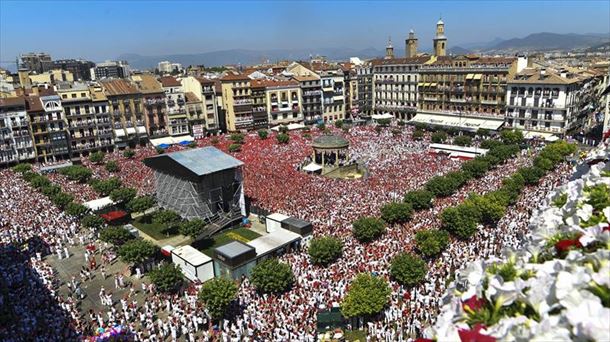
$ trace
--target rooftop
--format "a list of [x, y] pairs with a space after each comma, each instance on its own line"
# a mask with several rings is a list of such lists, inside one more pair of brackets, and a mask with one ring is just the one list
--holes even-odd
[[323, 135], [314, 139], [312, 145], [315, 148], [346, 148], [349, 146], [349, 142], [344, 138], [340, 136], [334, 135]]
[[181, 246], [176, 248], [172, 250], [172, 253], [187, 261], [191, 264], [196, 267], [212, 261], [210, 257], [204, 254], [193, 247], [189, 245], [184, 245], [186, 246]]
[[163, 87], [181, 87], [181, 84], [175, 77], [171, 76], [165, 76], [160, 78], [160, 83], [161, 83]]
[[136, 75], [132, 75], [131, 79], [136, 83], [140, 91], [144, 94], [159, 93], [163, 93], [163, 88], [162, 90], [161, 85], [153, 75], [149, 74], [138, 74]]
[[156, 156], [145, 159], [145, 164], [153, 169], [172, 170], [179, 174], [177, 167], [181, 167], [187, 171], [189, 175], [198, 177], [228, 169], [231, 169], [243, 165], [241, 161], [225, 153], [214, 147], [209, 146], [207, 147], [180, 151]]
[[255, 248], [257, 257], [260, 257], [280, 247], [302, 238], [300, 235], [285, 229], [281, 228], [276, 228], [277, 230], [271, 233], [267, 234], [248, 242], [248, 246], [249, 245]]
[[108, 96], [127, 95], [134, 94], [138, 94], [139, 90], [130, 82], [126, 80], [120, 79], [115, 79], [111, 80], [107, 80], [101, 81], [102, 86], [103, 86], [105, 91]]
[[220, 246], [215, 249], [217, 253], [220, 253], [229, 258], [234, 258], [243, 254], [250, 252], [254, 248], [248, 245], [238, 241], [233, 241], [221, 246]]

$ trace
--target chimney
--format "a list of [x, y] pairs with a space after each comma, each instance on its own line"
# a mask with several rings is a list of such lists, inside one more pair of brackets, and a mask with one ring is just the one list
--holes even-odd
[[563, 78], [567, 78], [567, 75], [568, 73], [566, 69], [561, 69], [560, 72], [560, 76]]
[[546, 74], [546, 70], [545, 68], [541, 68], [540, 71], [540, 75], [544, 76]]

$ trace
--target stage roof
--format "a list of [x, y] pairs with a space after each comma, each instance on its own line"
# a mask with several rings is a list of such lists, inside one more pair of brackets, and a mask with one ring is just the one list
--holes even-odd
[[190, 176], [200, 177], [206, 175], [221, 171], [238, 167], [244, 164], [243, 162], [221, 151], [214, 147], [208, 146], [208, 147], [193, 149], [160, 155], [145, 159], [144, 163], [148, 166], [156, 170], [165, 171], [172, 173], [176, 173], [177, 168], [183, 169]]

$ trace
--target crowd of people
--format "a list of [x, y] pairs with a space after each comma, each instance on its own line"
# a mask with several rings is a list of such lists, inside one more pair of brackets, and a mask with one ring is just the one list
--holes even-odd
[[[273, 137], [263, 140], [252, 134], [247, 135], [241, 151], [233, 154], [244, 163], [245, 191], [256, 206], [272, 212], [278, 212], [312, 221], [315, 236], [335, 235], [344, 241], [342, 257], [327, 267], [313, 265], [304, 249], [281, 256], [291, 266], [296, 280], [290, 291], [279, 295], [260, 295], [246, 278], [241, 281], [237, 300], [220, 326], [210, 320], [196, 297], [199, 286], [194, 284], [182, 293], [171, 295], [158, 293], [152, 286], [142, 282], [141, 288], [131, 288], [125, 296], [113, 295], [110, 288], [99, 294], [99, 310], [84, 313], [76, 309], [83, 296], [75, 282], [67, 296], [59, 295], [58, 287], [70, 285], [70, 280], [59, 280], [56, 273], [45, 261], [44, 256], [51, 253], [61, 255], [67, 246], [87, 247], [98, 242], [92, 232], [80, 228], [76, 222], [10, 170], [0, 170], [0, 207], [8, 209], [0, 212], [0, 239], [3, 247], [22, 256], [0, 261], [0, 290], [8, 288], [7, 295], [0, 291], [0, 306], [11, 306], [18, 323], [0, 327], [0, 340], [29, 340], [18, 336], [33, 336], [41, 340], [54, 340], [50, 332], [63, 331], [60, 341], [90, 335], [98, 329], [119, 324], [132, 331], [136, 340], [147, 341], [177, 340], [224, 340], [316, 341], [317, 312], [338, 306], [348, 289], [351, 280], [359, 273], [373, 273], [388, 280], [393, 290], [390, 303], [378, 317], [368, 322], [351, 322], [355, 327], [364, 326], [372, 340], [399, 341], [420, 335], [423, 328], [433, 323], [448, 279], [461, 266], [475, 258], [496, 255], [505, 247], [516, 247], [526, 235], [530, 212], [549, 190], [566, 180], [572, 169], [566, 164], [545, 176], [538, 186], [526, 188], [515, 206], [511, 208], [495, 227], [481, 227], [476, 235], [468, 241], [453, 241], [440, 257], [430, 263], [425, 282], [413, 288], [404, 288], [389, 277], [389, 264], [397, 253], [414, 250], [413, 237], [418, 230], [440, 227], [439, 214], [443, 209], [460, 203], [472, 192], [481, 194], [500, 188], [502, 179], [531, 162], [530, 152], [525, 152], [476, 180], [471, 180], [450, 197], [435, 199], [431, 209], [416, 212], [408, 223], [390, 226], [381, 238], [367, 244], [358, 243], [351, 235], [351, 223], [361, 216], [377, 216], [382, 204], [402, 198], [406, 192], [420, 188], [432, 177], [459, 169], [461, 161], [428, 152], [429, 136], [418, 142], [412, 139], [413, 130], [407, 126], [397, 135], [388, 129], [377, 132], [373, 126], [358, 126], [345, 131], [332, 129], [350, 142], [350, 154], [369, 170], [365, 178], [349, 180], [327, 178], [298, 171], [298, 165], [312, 153], [309, 138], [299, 133], [291, 133], [289, 144], [278, 144]], [[93, 178], [104, 179], [117, 175], [125, 185], [136, 188], [141, 195], [154, 192], [153, 174], [140, 160], [158, 153], [152, 148], [138, 148], [134, 157], [127, 158], [119, 151], [106, 155], [106, 159], [118, 161], [120, 173], [109, 173], [103, 166], [84, 159], [82, 164], [93, 170]], [[50, 179], [61, 184], [64, 191], [82, 192], [80, 200], [90, 200], [89, 193], [58, 175]], [[214, 144], [225, 151], [230, 142], [228, 137], [201, 139], [199, 146]], [[103, 268], [86, 263], [82, 282], [91, 281], [87, 271], [107, 278]], [[41, 306], [32, 308], [34, 299], [40, 299]], [[145, 299], [137, 300], [134, 292], [143, 295]], [[29, 300], [20, 297], [28, 292]], [[310, 135], [322, 134], [315, 129]]]

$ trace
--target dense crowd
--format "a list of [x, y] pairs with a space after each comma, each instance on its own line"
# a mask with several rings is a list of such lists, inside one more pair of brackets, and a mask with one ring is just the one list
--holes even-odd
[[[461, 203], [471, 191], [482, 194], [499, 188], [503, 178], [531, 163], [530, 151], [525, 152], [500, 167], [490, 170], [483, 178], [469, 181], [452, 196], [435, 200], [432, 209], [416, 212], [408, 223], [389, 227], [382, 238], [367, 244], [361, 244], [351, 237], [351, 222], [362, 216], [378, 215], [383, 204], [403, 197], [406, 192], [419, 188], [430, 178], [460, 168], [461, 161], [427, 152], [428, 136], [422, 141], [411, 140], [412, 128], [404, 128], [402, 134], [392, 134], [388, 128], [378, 133], [371, 125], [351, 128], [348, 132], [336, 131], [350, 141], [350, 155], [364, 164], [368, 171], [365, 178], [350, 180], [326, 178], [297, 171], [298, 167], [312, 152], [308, 139], [299, 133], [291, 133], [290, 144], [280, 144], [272, 137], [263, 141], [254, 134], [247, 135], [242, 150], [234, 155], [245, 163], [245, 189], [255, 205], [270, 211], [296, 216], [314, 223], [315, 235], [334, 235], [342, 239], [345, 245], [342, 257], [326, 268], [311, 264], [306, 251], [296, 251], [281, 257], [292, 266], [297, 281], [290, 291], [280, 295], [259, 295], [246, 278], [241, 282], [238, 298], [222, 327], [214, 326], [196, 299], [198, 285], [191, 285], [187, 291], [171, 296], [157, 293], [153, 286], [145, 284], [122, 297], [112, 294], [111, 288], [99, 292], [100, 310], [78, 314], [76, 308], [82, 297], [79, 284], [66, 281], [72, 290], [67, 297], [58, 294], [59, 280], [42, 256], [52, 252], [60, 257], [66, 246], [85, 246], [95, 242], [91, 232], [79, 229], [75, 221], [56, 208], [50, 201], [9, 170], [0, 171], [0, 207], [8, 209], [0, 211], [0, 238], [3, 245], [12, 248], [39, 238], [40, 242], [29, 244], [21, 258], [17, 258], [10, 264], [0, 263], [1, 288], [10, 288], [9, 296], [1, 295], [0, 306], [9, 302], [21, 319], [18, 324], [1, 327], [1, 340], [29, 340], [18, 336], [35, 336], [43, 340], [54, 340], [50, 332], [65, 331], [60, 340], [69, 340], [79, 334], [90, 335], [99, 328], [119, 324], [133, 331], [137, 340], [159, 341], [167, 339], [240, 341], [246, 339], [281, 341], [289, 340], [316, 341], [316, 312], [339, 306], [354, 275], [364, 272], [374, 273], [389, 280], [393, 290], [390, 303], [382, 314], [369, 322], [352, 322], [355, 326], [364, 325], [370, 337], [380, 341], [398, 341], [420, 335], [422, 329], [432, 323], [438, 311], [440, 297], [453, 273], [469, 260], [499, 254], [504, 246], [517, 247], [526, 234], [530, 212], [548, 191], [566, 179], [572, 169], [566, 164], [544, 177], [539, 186], [526, 188], [515, 206], [510, 209], [496, 227], [482, 227], [470, 241], [454, 241], [430, 267], [424, 283], [409, 290], [389, 279], [388, 268], [391, 260], [397, 253], [414, 249], [413, 236], [418, 230], [440, 227], [439, 214], [443, 209]], [[124, 184], [136, 188], [141, 194], [154, 192], [153, 174], [140, 160], [156, 153], [152, 148], [136, 149], [134, 158], [125, 158], [121, 151], [106, 155], [106, 160], [116, 160], [121, 171], [116, 174]], [[80, 200], [90, 200], [90, 194], [58, 175], [50, 180], [60, 183], [65, 191], [82, 192]], [[102, 166], [84, 159], [83, 164], [94, 171], [93, 178], [103, 179], [113, 176]], [[57, 303], [47, 311], [24, 315], [19, 313], [37, 311], [36, 298], [42, 303]], [[88, 271], [105, 276], [103, 266], [87, 270], [80, 281], [88, 282]], [[225, 150], [230, 141], [222, 136], [216, 145]], [[131, 293], [144, 293], [145, 300], [137, 301]], [[208, 137], [198, 145], [212, 144]], [[19, 297], [28, 292], [29, 300]]]

